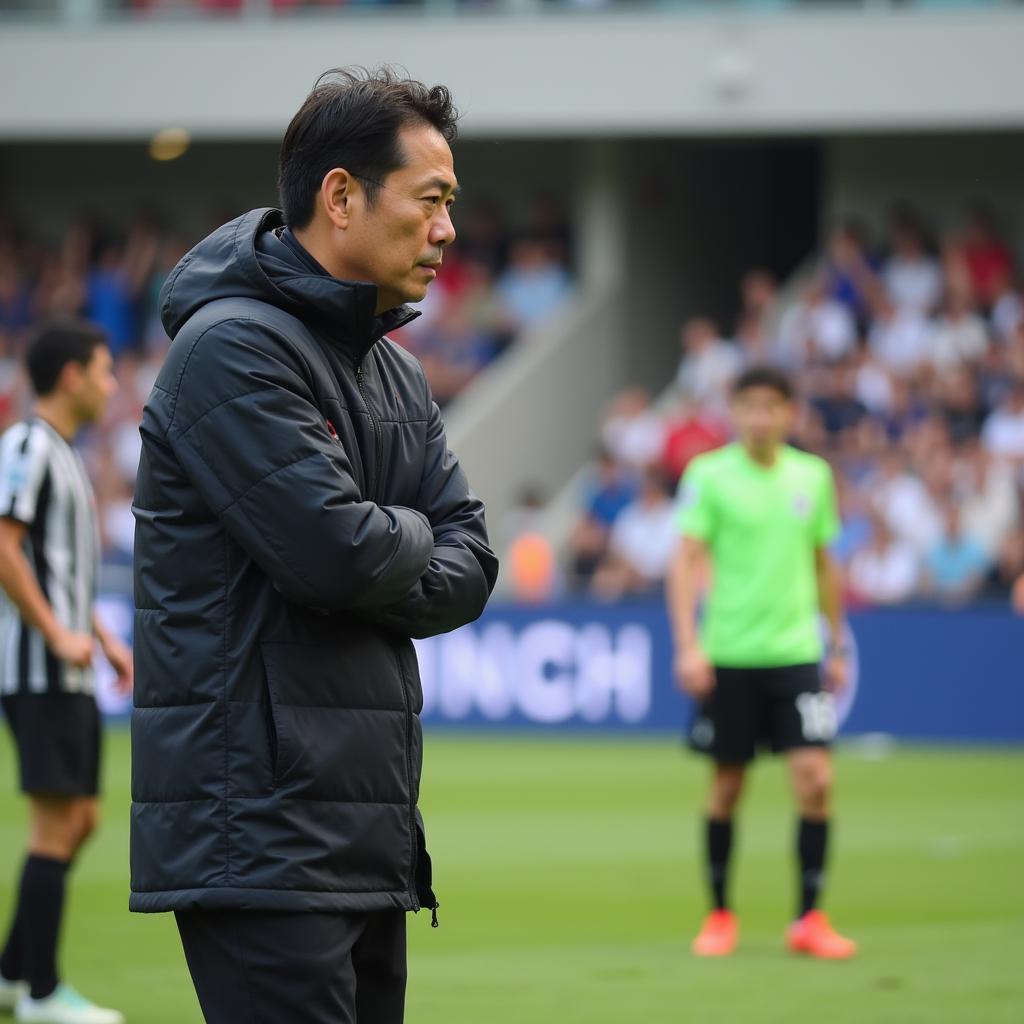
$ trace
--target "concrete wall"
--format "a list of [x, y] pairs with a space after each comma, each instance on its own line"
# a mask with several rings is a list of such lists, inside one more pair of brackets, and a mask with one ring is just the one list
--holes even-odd
[[1012, 7], [961, 11], [867, 8], [832, 12], [793, 10], [744, 15], [723, 4], [720, 12], [597, 12], [509, 17], [484, 12], [453, 18], [408, 14], [356, 17], [345, 11], [330, 17], [114, 24], [85, 27], [29, 27], [7, 22], [0, 37], [0, 138], [97, 137], [132, 138], [177, 125], [205, 138], [277, 138], [321, 70], [340, 64], [394, 62], [425, 80], [449, 83], [466, 112], [466, 130], [477, 137], [768, 133], [958, 128], [1024, 126], [1024, 16]]

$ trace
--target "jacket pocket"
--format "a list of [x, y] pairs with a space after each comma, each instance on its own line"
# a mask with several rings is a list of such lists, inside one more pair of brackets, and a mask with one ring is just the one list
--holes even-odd
[[270, 758], [272, 785], [276, 788], [281, 780], [282, 774], [282, 746], [281, 742], [282, 732], [287, 738], [287, 727], [282, 713], [280, 689], [275, 670], [271, 662], [264, 656], [263, 661], [266, 684], [265, 721], [267, 740]]
[[265, 700], [263, 707], [267, 742], [270, 758], [272, 782], [276, 788], [278, 778], [278, 730], [275, 703], [270, 694], [268, 685], [266, 689]]
[[[386, 674], [365, 677], [350, 660], [346, 665], [346, 651], [334, 648], [265, 640], [259, 647], [266, 683], [266, 726], [272, 761], [272, 787], [284, 797], [299, 799], [391, 803], [406, 803], [411, 799], [407, 775], [406, 720], [393, 665]], [[372, 701], [358, 699], [368, 693], [376, 699]]]

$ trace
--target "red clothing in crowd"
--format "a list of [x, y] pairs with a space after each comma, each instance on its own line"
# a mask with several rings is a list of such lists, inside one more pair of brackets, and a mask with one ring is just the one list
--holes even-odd
[[680, 477], [691, 460], [698, 455], [721, 446], [729, 439], [728, 430], [714, 417], [699, 413], [689, 413], [669, 424], [662, 459], [663, 467], [673, 480]]
[[997, 240], [983, 243], [969, 244], [965, 247], [964, 254], [975, 295], [985, 305], [989, 305], [998, 298], [1001, 285], [1012, 273], [1012, 257], [1007, 247]]

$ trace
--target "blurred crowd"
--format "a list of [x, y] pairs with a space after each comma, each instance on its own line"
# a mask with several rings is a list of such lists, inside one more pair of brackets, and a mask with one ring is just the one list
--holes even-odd
[[[109, 563], [128, 563], [135, 533], [131, 505], [140, 447], [138, 428], [141, 412], [170, 344], [158, 317], [158, 296], [165, 278], [194, 241], [167, 228], [153, 215], [139, 216], [126, 232], [111, 231], [83, 219], [49, 242], [0, 218], [0, 431], [28, 413], [31, 393], [22, 363], [25, 346], [35, 324], [49, 315], [79, 314], [105, 329], [115, 360], [120, 389], [104, 422], [81, 439], [80, 447], [94, 481], [99, 505], [104, 558]], [[554, 310], [571, 293], [570, 238], [566, 220], [557, 204], [539, 199], [514, 229], [486, 204], [456, 216], [460, 238], [446, 255], [443, 267], [421, 317], [393, 337], [422, 358], [435, 394], [442, 404], [455, 396], [524, 329]]]
[[[421, 9], [438, 9], [529, 11], [557, 8], [568, 9], [594, 9], [619, 5], [627, 0], [259, 0], [255, 3], [251, 0], [128, 0], [118, 6], [128, 11], [158, 14], [182, 12], [204, 13], [213, 15], [237, 13], [252, 7], [265, 8], [277, 14], [293, 12], [364, 10], [394, 8], [410, 10]], [[747, 0], [755, 4], [763, 4], [765, 0]]]
[[572, 537], [567, 587], [605, 599], [655, 592], [662, 584], [675, 540], [673, 491], [691, 457], [729, 441], [729, 384], [743, 367], [771, 363], [792, 372], [802, 396], [793, 444], [828, 458], [835, 471], [843, 528], [834, 550], [846, 571], [848, 598], [855, 605], [895, 605], [918, 601], [955, 605], [980, 600], [1010, 602], [1024, 612], [1024, 305], [1015, 274], [1015, 256], [1001, 237], [994, 214], [982, 205], [971, 208], [961, 229], [935, 243], [927, 226], [911, 207], [893, 209], [885, 237], [877, 244], [855, 219], [841, 225], [792, 295], [781, 296], [776, 281], [764, 270], [751, 270], [742, 281], [739, 312], [730, 336], [708, 317], [693, 318], [681, 328], [681, 359], [670, 409], [637, 387], [617, 395], [604, 417], [599, 460]]
[[[253, 7], [266, 8], [278, 14], [303, 11], [358, 10], [389, 8], [420, 9], [501, 10], [514, 12], [558, 9], [571, 11], [628, 8], [637, 0], [121, 0], [111, 0], [111, 6], [138, 12], [199, 12], [211, 14], [229, 14]], [[731, 0], [734, 7], [756, 10], [772, 10], [799, 5], [807, 0]], [[657, 9], [714, 7], [717, 0], [648, 0], [646, 6]], [[992, 0], [893, 0], [901, 6], [947, 6], [952, 2], [960, 6], [983, 6]], [[848, 7], [856, 0], [843, 0]], [[860, 0], [864, 5], [872, 0]]]
[[[1024, 609], [1024, 309], [1015, 271], [1015, 255], [1002, 238], [994, 214], [981, 206], [971, 209], [961, 229], [937, 242], [913, 208], [895, 208], [883, 239], [873, 239], [856, 220], [839, 225], [811, 269], [784, 295], [770, 273], [753, 269], [742, 279], [737, 319], [727, 334], [709, 317], [694, 317], [680, 331], [681, 357], [672, 400], [655, 402], [635, 386], [618, 394], [606, 411], [594, 475], [572, 534], [563, 588], [607, 599], [658, 591], [675, 543], [674, 491], [688, 460], [729, 440], [728, 404], [731, 381], [743, 367], [768, 361], [794, 373], [802, 396], [793, 443], [827, 457], [835, 469], [843, 527], [835, 552], [845, 568], [850, 601], [867, 605], [1012, 599]], [[126, 233], [107, 232], [83, 220], [49, 244], [0, 220], [0, 428], [26, 413], [29, 394], [20, 359], [33, 325], [48, 314], [79, 313], [102, 325], [110, 340], [121, 388], [106, 421], [82, 441], [100, 503], [105, 558], [128, 562], [134, 530], [130, 507], [139, 446], [136, 424], [169, 343], [157, 316], [157, 295], [166, 276], [191, 243], [150, 216], [139, 216]], [[423, 361], [438, 401], [450, 401], [524, 330], [549, 317], [572, 293], [571, 236], [563, 209], [547, 199], [536, 201], [512, 227], [487, 203], [465, 210], [458, 219], [459, 236], [418, 318], [395, 337]], [[517, 554], [542, 583], [536, 596], [548, 596], [557, 576], [549, 554], [526, 529], [529, 544]], [[527, 522], [544, 503], [541, 495], [526, 495], [520, 519]]]
[[422, 362], [435, 397], [442, 406], [452, 399], [523, 331], [542, 322], [566, 302], [572, 292], [571, 241], [568, 221], [562, 206], [547, 197], [535, 198], [520, 224], [512, 231], [495, 206], [483, 203], [456, 215], [457, 240], [446, 253], [436, 284], [418, 307], [422, 316], [391, 336], [413, 352]]

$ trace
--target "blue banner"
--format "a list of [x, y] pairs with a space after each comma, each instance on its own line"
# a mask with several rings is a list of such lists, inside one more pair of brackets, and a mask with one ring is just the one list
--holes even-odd
[[860, 653], [860, 683], [857, 698], [844, 729], [847, 733], [885, 732], [904, 738], [970, 740], [1019, 743], [1024, 741], [1024, 617], [1002, 608], [981, 607], [956, 610], [913, 608], [866, 612], [850, 616]]
[[[659, 603], [627, 603], [615, 605], [569, 604], [538, 608], [492, 606], [479, 622], [445, 636], [417, 643], [425, 692], [424, 722], [480, 728], [553, 727], [568, 729], [681, 731], [690, 718], [691, 704], [676, 689], [672, 675], [672, 649], [665, 607]], [[855, 676], [839, 704], [844, 734], [883, 733], [914, 739], [1024, 742], [1024, 620], [1005, 609], [982, 608], [965, 610], [906, 609], [864, 612], [851, 615]]]
[[622, 605], [562, 605], [545, 608], [494, 606], [480, 621], [450, 634], [417, 643], [424, 693], [424, 721], [483, 727], [552, 726], [564, 729], [668, 728], [683, 723], [683, 704], [672, 687], [669, 673], [672, 655], [665, 609], [652, 604]]
[[[672, 648], [666, 610], [660, 601], [614, 604], [566, 603], [543, 607], [492, 605], [480, 621], [449, 634], [416, 643], [424, 689], [424, 723], [477, 729], [555, 729], [569, 731], [682, 731], [691, 716], [691, 703], [677, 691], [672, 676]], [[949, 611], [913, 608], [855, 613], [850, 621], [856, 654], [854, 680], [840, 707], [844, 734], [883, 733], [902, 738], [1021, 743], [1024, 736], [1024, 619], [998, 607]], [[108, 623], [128, 638], [132, 607], [124, 595], [106, 595], [99, 610]], [[111, 691], [112, 674], [100, 665], [99, 694], [104, 712], [115, 717], [128, 713], [130, 702]]]

